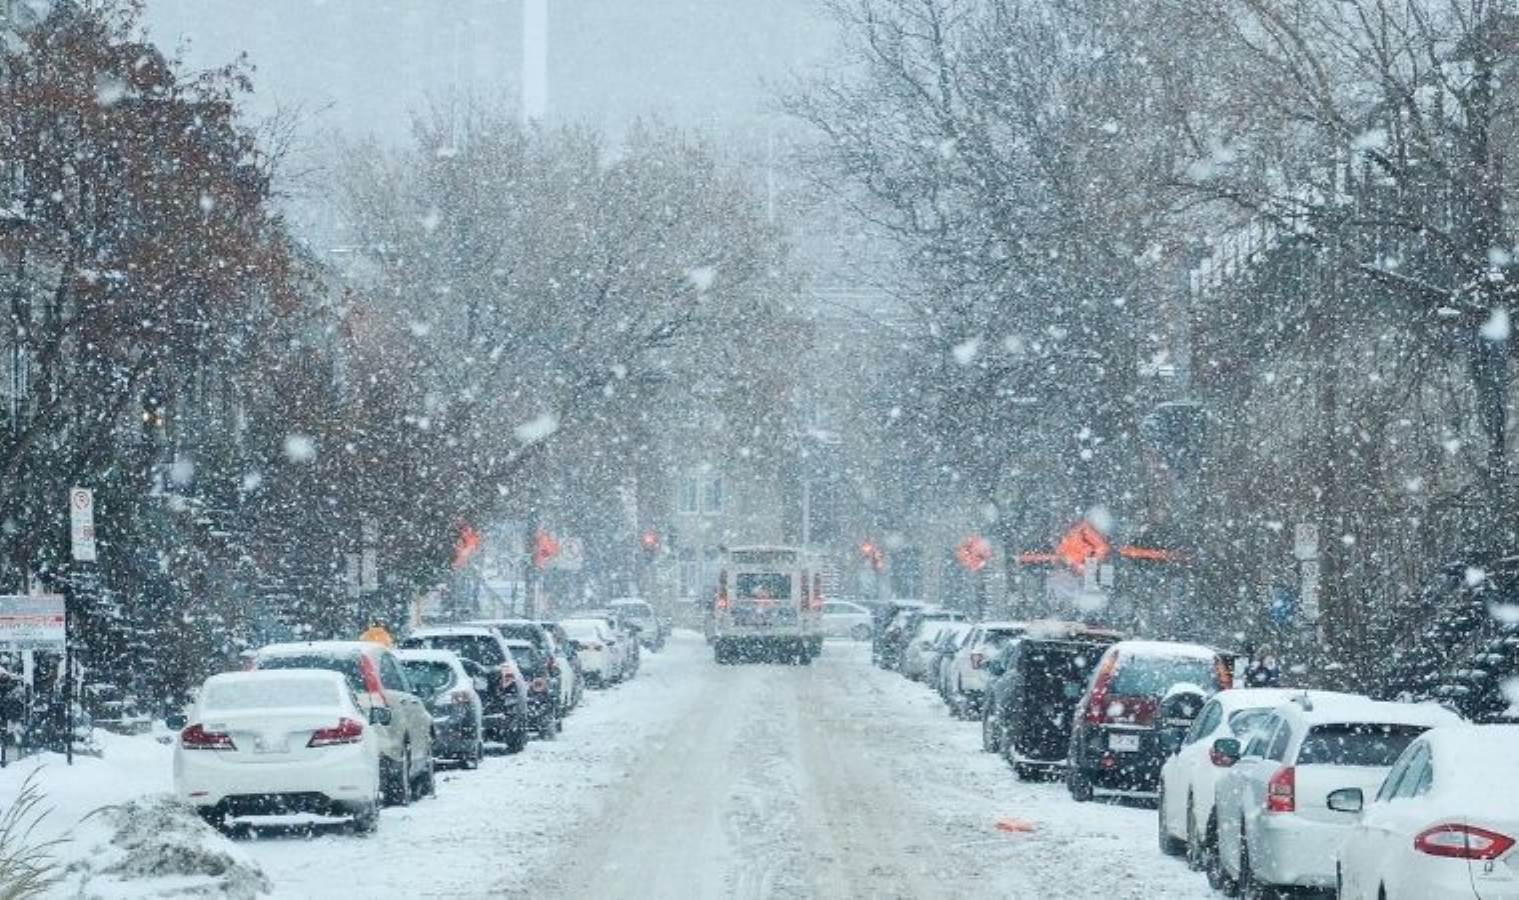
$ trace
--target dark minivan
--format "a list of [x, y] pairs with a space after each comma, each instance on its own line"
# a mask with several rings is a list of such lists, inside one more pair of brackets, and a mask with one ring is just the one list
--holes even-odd
[[1117, 633], [1088, 627], [1078, 623], [1034, 622], [1026, 634], [1005, 644], [997, 656], [988, 663], [991, 678], [983, 708], [983, 748], [1004, 754], [1021, 780], [1063, 771], [1067, 761], [1073, 712], [1084, 692], [1091, 674], [1107, 649], [1121, 638]]

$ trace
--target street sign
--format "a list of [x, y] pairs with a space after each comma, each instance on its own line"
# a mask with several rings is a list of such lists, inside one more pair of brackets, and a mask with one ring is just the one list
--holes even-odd
[[63, 595], [44, 594], [40, 595], [0, 595], [0, 652], [13, 652], [38, 650], [61, 652], [65, 650], [66, 636], [65, 600]]
[[88, 488], [74, 487], [69, 491], [69, 503], [71, 527], [71, 545], [73, 560], [84, 562], [97, 561], [93, 509], [93, 492]]
[[1310, 523], [1300, 523], [1295, 526], [1294, 533], [1294, 556], [1300, 560], [1311, 560], [1318, 558], [1319, 542], [1318, 526]]
[[1301, 578], [1299, 604], [1299, 610], [1306, 623], [1311, 624], [1318, 623], [1320, 616], [1319, 591], [1320, 569], [1318, 560], [1311, 559], [1300, 562], [1300, 574]]

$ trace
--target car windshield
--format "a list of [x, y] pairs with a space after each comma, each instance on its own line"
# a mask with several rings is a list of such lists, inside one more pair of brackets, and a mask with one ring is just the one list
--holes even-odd
[[341, 703], [341, 695], [334, 684], [327, 680], [284, 678], [269, 678], [219, 682], [206, 686], [201, 702], [204, 712], [241, 712], [287, 708], [334, 707]]
[[350, 687], [357, 693], [368, 692], [365, 680], [357, 655], [336, 656], [317, 654], [273, 654], [258, 657], [257, 668], [265, 670], [296, 669], [316, 669], [339, 672], [344, 675]]
[[1300, 746], [1296, 763], [1301, 766], [1318, 764], [1329, 765], [1373, 767], [1390, 767], [1413, 740], [1425, 731], [1424, 727], [1396, 724], [1357, 723], [1351, 724], [1319, 725], [1311, 728]]
[[452, 666], [443, 662], [419, 660], [403, 660], [402, 664], [414, 692], [423, 697], [433, 696], [452, 686], [455, 676]]
[[1195, 658], [1140, 656], [1128, 656], [1121, 659], [1110, 689], [1111, 694], [1122, 696], [1160, 696], [1176, 684], [1187, 683], [1203, 687], [1216, 686], [1217, 672], [1213, 661]]

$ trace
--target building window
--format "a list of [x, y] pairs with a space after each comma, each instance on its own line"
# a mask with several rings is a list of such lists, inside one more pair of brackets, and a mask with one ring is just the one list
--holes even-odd
[[697, 478], [693, 476], [687, 476], [681, 480], [678, 507], [681, 513], [698, 513], [699, 486]]
[[721, 475], [708, 475], [703, 479], [702, 502], [703, 511], [710, 513], [721, 512], [723, 508], [724, 498], [724, 487]]

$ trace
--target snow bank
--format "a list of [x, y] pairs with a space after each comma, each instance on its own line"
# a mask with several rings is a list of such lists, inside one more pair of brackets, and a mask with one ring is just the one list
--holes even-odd
[[249, 900], [269, 891], [271, 886], [264, 874], [239, 848], [199, 819], [187, 806], [167, 795], [153, 795], [102, 809], [82, 823], [80, 844], [89, 848], [87, 853], [69, 866], [67, 883], [82, 897], [101, 897], [210, 896]]

